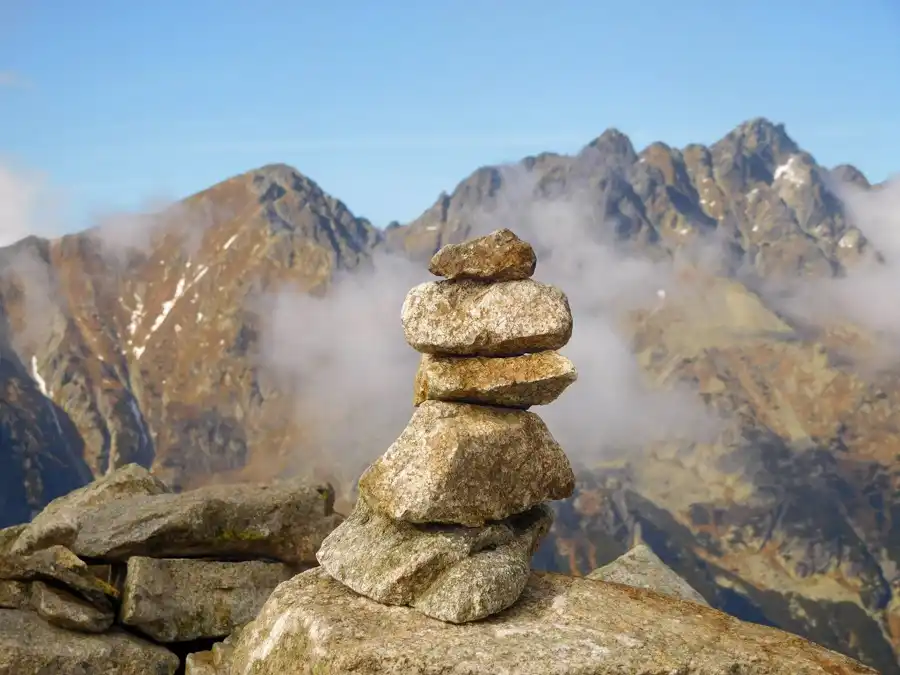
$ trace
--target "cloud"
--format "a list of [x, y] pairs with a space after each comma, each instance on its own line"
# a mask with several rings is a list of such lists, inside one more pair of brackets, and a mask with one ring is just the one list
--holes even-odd
[[844, 276], [825, 279], [799, 279], [785, 286], [766, 288], [768, 298], [791, 316], [826, 328], [846, 321], [884, 339], [880, 343], [886, 348], [878, 356], [888, 360], [880, 365], [896, 365], [900, 358], [900, 331], [900, 307], [896, 300], [900, 291], [900, 175], [869, 189], [849, 183], [832, 183], [830, 188], [843, 204], [848, 221], [862, 232], [883, 259], [877, 260], [872, 251], [858, 263], [850, 265]]
[[[537, 280], [557, 285], [568, 294], [575, 319], [573, 339], [564, 350], [579, 370], [579, 380], [551, 405], [535, 408], [574, 461], [589, 464], [615, 453], [665, 438], [706, 439], [713, 422], [694, 391], [662, 391], [649, 387], [631, 350], [628, 335], [622, 331], [620, 321], [625, 312], [659, 302], [657, 292], [672, 283], [673, 265], [630, 257], [615, 249], [593, 197], [587, 191], [563, 198], [536, 198], [533, 178], [520, 164], [503, 169], [504, 184], [494, 205], [469, 214], [476, 235], [507, 226], [532, 244], [538, 253]], [[261, 348], [267, 368], [301, 396], [300, 421], [314, 429], [312, 444], [327, 449], [333, 463], [342, 465], [345, 480], [354, 481], [366, 464], [385, 451], [402, 430], [412, 413], [412, 382], [419, 356], [404, 342], [399, 311], [407, 291], [420, 281], [433, 279], [423, 264], [414, 264], [395, 256], [381, 255], [369, 272], [339, 281], [331, 295], [321, 299], [287, 293], [275, 295]]]
[[11, 165], [0, 162], [0, 246], [7, 246], [27, 236], [52, 229], [53, 212], [52, 207], [54, 200], [48, 189], [45, 179], [42, 174], [15, 169]]

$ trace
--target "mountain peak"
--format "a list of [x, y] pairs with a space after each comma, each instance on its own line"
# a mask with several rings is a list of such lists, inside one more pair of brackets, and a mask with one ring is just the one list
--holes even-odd
[[616, 128], [610, 127], [605, 130], [601, 135], [589, 143], [585, 149], [591, 148], [599, 151], [604, 154], [614, 155], [619, 156], [630, 161], [636, 161], [637, 155], [630, 139], [628, 136]]

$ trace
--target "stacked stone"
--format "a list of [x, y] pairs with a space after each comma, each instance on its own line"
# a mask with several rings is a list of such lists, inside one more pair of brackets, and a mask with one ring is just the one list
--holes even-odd
[[507, 609], [519, 598], [529, 578], [531, 557], [553, 522], [547, 501], [568, 498], [574, 490], [574, 475], [568, 459], [539, 416], [526, 409], [553, 401], [577, 378], [573, 363], [556, 351], [570, 340], [573, 320], [566, 296], [559, 289], [531, 280], [537, 261], [532, 247], [506, 228], [465, 243], [445, 246], [431, 260], [429, 271], [446, 279], [422, 284], [410, 290], [401, 312], [406, 341], [423, 355], [416, 378], [413, 417], [398, 439], [359, 479], [359, 498], [352, 514], [324, 540], [317, 557], [325, 572], [349, 588], [382, 604], [411, 606], [430, 617], [454, 623], [474, 621]]

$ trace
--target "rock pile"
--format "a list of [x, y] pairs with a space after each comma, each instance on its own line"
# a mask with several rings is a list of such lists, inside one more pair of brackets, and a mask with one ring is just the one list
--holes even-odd
[[289, 482], [260, 485], [210, 486], [176, 495], [143, 468], [131, 464], [53, 502], [29, 524], [0, 531], [0, 675], [33, 675], [48, 673], [78, 673], [82, 675], [172, 675], [180, 666], [179, 656], [210, 640], [228, 636], [235, 628], [253, 619], [275, 586], [315, 564], [315, 553], [324, 538], [341, 520], [332, 510], [334, 493], [331, 487]]
[[577, 378], [573, 363], [555, 351], [567, 344], [572, 332], [572, 316], [565, 295], [557, 289], [531, 280], [537, 262], [531, 246], [506, 229], [440, 250], [431, 261], [430, 271], [446, 280], [425, 283], [410, 290], [402, 309], [402, 322], [407, 342], [423, 355], [415, 384], [415, 414], [394, 444], [359, 479], [359, 499], [349, 518], [326, 538], [316, 557], [328, 574], [356, 592], [383, 604], [411, 606], [428, 616], [455, 624], [478, 620], [508, 608], [521, 596], [529, 577], [531, 556], [553, 521], [545, 502], [571, 496], [575, 477], [566, 456], [541, 419], [527, 408], [552, 402]]

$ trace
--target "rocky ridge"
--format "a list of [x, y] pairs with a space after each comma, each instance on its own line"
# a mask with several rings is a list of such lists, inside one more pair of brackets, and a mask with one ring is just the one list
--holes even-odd
[[138, 465], [128, 465], [53, 502], [29, 524], [0, 531], [0, 675], [82, 672], [86, 675], [171, 675], [185, 670], [182, 658], [199, 646], [224, 638], [254, 618], [272, 591], [282, 582], [315, 564], [315, 553], [325, 536], [341, 521], [332, 510], [334, 495], [331, 486], [314, 486], [293, 482], [222, 489], [219, 485], [174, 495], [160, 480]]

